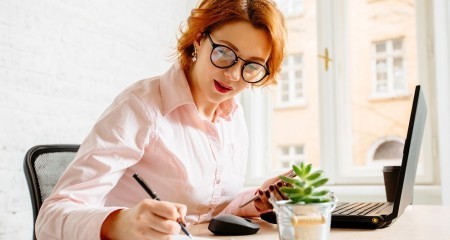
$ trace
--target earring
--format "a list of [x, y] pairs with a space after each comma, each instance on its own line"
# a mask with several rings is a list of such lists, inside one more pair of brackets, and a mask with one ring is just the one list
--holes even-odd
[[197, 52], [195, 47], [194, 46], [194, 51], [192, 53], [192, 62], [196, 62], [197, 58]]

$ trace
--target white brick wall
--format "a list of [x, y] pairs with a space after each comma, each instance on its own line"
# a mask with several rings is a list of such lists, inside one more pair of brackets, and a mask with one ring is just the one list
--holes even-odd
[[132, 82], [164, 72], [169, 66], [180, 24], [186, 17], [196, 0], [169, 0], [159, 1], [137, 0], [100, 0], [96, 1], [80, 0], [73, 1], [61, 0], [0, 0], [0, 239], [32, 239], [32, 214], [31, 205], [22, 167], [25, 152], [33, 145], [51, 143], [80, 143], [84, 138], [97, 118], [119, 92]]

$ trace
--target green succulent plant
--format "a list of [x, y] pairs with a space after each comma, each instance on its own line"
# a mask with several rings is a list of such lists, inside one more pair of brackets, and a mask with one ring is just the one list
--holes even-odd
[[279, 176], [280, 179], [288, 185], [280, 188], [280, 191], [286, 195], [291, 202], [296, 203], [318, 203], [329, 202], [333, 199], [329, 190], [321, 189], [321, 187], [327, 183], [329, 179], [322, 176], [323, 172], [322, 170], [312, 171], [312, 164], [305, 165], [302, 161], [299, 165], [292, 165], [292, 170], [295, 172], [296, 176], [292, 177], [283, 176]]

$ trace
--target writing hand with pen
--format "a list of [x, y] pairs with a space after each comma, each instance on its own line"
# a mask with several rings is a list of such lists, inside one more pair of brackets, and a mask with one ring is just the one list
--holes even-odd
[[182, 230], [190, 236], [184, 227], [187, 208], [186, 206], [182, 204], [163, 201], [160, 201], [157, 195], [154, 196], [150, 195], [151, 199], [145, 199], [141, 201], [135, 206], [131, 208], [118, 210], [110, 214], [103, 223], [101, 229], [101, 239], [171, 239], [171, 235], [177, 234]]

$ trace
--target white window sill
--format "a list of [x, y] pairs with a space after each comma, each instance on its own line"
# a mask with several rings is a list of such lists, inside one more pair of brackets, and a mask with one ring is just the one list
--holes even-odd
[[[329, 189], [334, 192], [340, 201], [344, 202], [367, 201], [381, 202], [386, 201], [385, 195], [385, 189], [383, 185], [347, 185], [343, 186], [329, 186]], [[414, 188], [414, 200], [413, 204], [441, 204], [441, 186], [437, 185], [416, 185]]]
[[[327, 189], [332, 190], [340, 202], [355, 202], [359, 201], [366, 202], [382, 202], [386, 201], [385, 195], [385, 191], [384, 186], [380, 185], [345, 185], [339, 186], [336, 185], [332, 186], [328, 186]], [[428, 205], [438, 205], [442, 204], [441, 195], [441, 186], [437, 185], [416, 185], [414, 191], [414, 200], [413, 204]], [[249, 188], [254, 186], [246, 186]]]
[[369, 100], [374, 102], [377, 101], [389, 101], [394, 100], [407, 99], [413, 95], [411, 93], [403, 92], [398, 92], [396, 93], [373, 93], [369, 96]]

